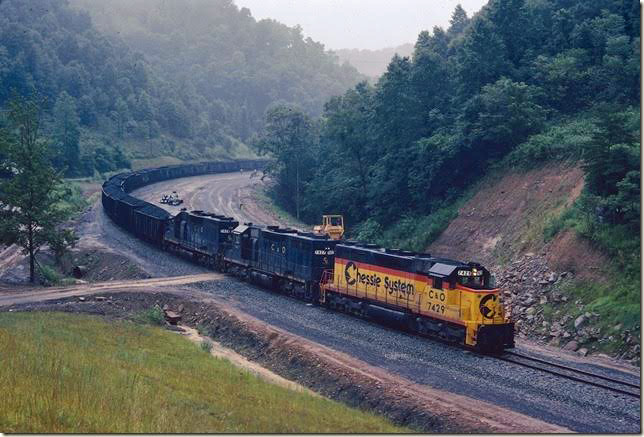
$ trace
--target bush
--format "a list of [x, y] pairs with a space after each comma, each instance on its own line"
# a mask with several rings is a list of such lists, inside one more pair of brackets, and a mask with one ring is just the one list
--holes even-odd
[[135, 320], [140, 323], [148, 324], [153, 325], [157, 325], [161, 326], [165, 323], [165, 319], [163, 311], [159, 306], [153, 306], [155, 307], [143, 311], [139, 313], [135, 316]]
[[40, 269], [41, 279], [42, 284], [47, 286], [52, 285], [57, 285], [61, 284], [62, 280], [62, 276], [51, 267], [47, 265], [39, 265]]
[[545, 162], [568, 161], [576, 161], [581, 159], [584, 150], [592, 142], [595, 126], [588, 117], [581, 116], [578, 118], [553, 126], [538, 134], [532, 136], [515, 148], [505, 159], [503, 165], [507, 167], [514, 167], [533, 168], [541, 165]]

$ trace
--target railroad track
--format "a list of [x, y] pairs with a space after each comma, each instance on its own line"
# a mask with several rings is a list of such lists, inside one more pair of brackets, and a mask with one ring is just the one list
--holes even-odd
[[544, 360], [537, 358], [524, 355], [508, 351], [498, 357], [500, 360], [537, 370], [571, 380], [601, 388], [624, 395], [637, 398], [641, 398], [640, 385], [634, 384], [618, 379], [612, 378]]

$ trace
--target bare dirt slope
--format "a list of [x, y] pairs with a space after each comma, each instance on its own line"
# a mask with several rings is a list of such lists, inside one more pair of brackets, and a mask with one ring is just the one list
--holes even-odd
[[557, 216], [579, 196], [584, 186], [584, 176], [581, 168], [562, 165], [552, 165], [547, 167], [526, 172], [517, 170], [498, 179], [485, 182], [482, 187], [460, 210], [458, 216], [435, 242], [428, 249], [429, 253], [459, 259], [476, 261], [493, 268], [507, 263], [531, 252], [557, 252], [547, 258], [549, 267], [554, 270], [569, 270], [582, 277], [592, 277], [598, 264], [603, 264], [603, 256], [576, 237], [563, 233], [546, 245], [543, 239], [544, 227], [550, 218]]

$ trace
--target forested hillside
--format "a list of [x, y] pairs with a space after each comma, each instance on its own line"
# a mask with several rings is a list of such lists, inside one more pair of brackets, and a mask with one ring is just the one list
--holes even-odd
[[58, 155], [57, 165], [67, 168], [66, 176], [81, 176], [128, 167], [130, 159], [166, 156], [182, 159], [218, 158], [253, 154], [243, 143], [259, 126], [265, 108], [275, 100], [303, 106], [311, 115], [319, 115], [327, 99], [353, 86], [361, 77], [353, 67], [339, 65], [335, 56], [326, 52], [321, 44], [303, 38], [301, 30], [267, 20], [256, 22], [247, 9], [240, 10], [230, 1], [165, 2], [153, 0], [137, 2], [76, 2], [71, 4], [66, 0], [45, 0], [34, 2], [5, 0], [0, 5], [0, 107], [4, 107], [13, 92], [24, 95], [36, 93], [47, 99], [43, 105], [44, 127]]
[[[281, 164], [276, 175], [290, 191], [276, 191], [276, 199], [293, 212], [299, 199], [302, 218], [315, 222], [323, 211], [340, 210], [354, 226], [365, 232], [388, 227], [406, 216], [428, 215], [456, 198], [468, 186], [505, 158], [528, 165], [550, 159], [583, 159], [588, 177], [588, 193], [594, 196], [594, 203], [606, 208], [605, 219], [638, 227], [639, 211], [631, 208], [639, 202], [639, 123], [640, 65], [639, 2], [632, 0], [549, 0], [492, 0], [471, 20], [459, 6], [454, 12], [450, 28], [420, 33], [412, 57], [395, 56], [375, 86], [363, 83], [328, 102], [319, 124], [305, 120], [302, 125], [297, 110], [268, 112], [266, 133], [258, 142], [258, 147], [274, 144]], [[310, 126], [309, 144], [289, 143], [289, 127], [301, 139], [303, 125]], [[300, 192], [295, 195], [296, 172], [299, 176]], [[300, 153], [279, 153], [293, 147]]]
[[245, 140], [260, 127], [266, 106], [275, 101], [296, 103], [311, 115], [320, 115], [326, 100], [332, 96], [342, 94], [362, 78], [352, 66], [339, 64], [335, 56], [325, 51], [323, 44], [304, 38], [300, 27], [291, 28], [273, 20], [255, 20], [247, 8], [240, 9], [230, 0], [189, 0], [174, 2], [155, 0], [97, 2], [90, 0], [71, 0], [71, 4], [88, 11], [100, 29], [107, 33], [120, 35], [129, 47], [144, 54], [151, 67], [159, 77], [180, 87], [182, 99], [188, 113], [197, 116], [185, 123], [177, 134], [224, 129], [236, 138]]
[[353, 237], [390, 246], [423, 251], [453, 219], [472, 185], [493, 171], [501, 174], [507, 169], [530, 168], [568, 161], [584, 168], [586, 185], [576, 202], [548, 225], [544, 240], [570, 227], [607, 255], [622, 284], [609, 292], [626, 295], [639, 310], [640, 177], [640, 4], [634, 0], [492, 0], [471, 19], [457, 6], [449, 28], [420, 33], [411, 57], [395, 56], [375, 86], [363, 83], [327, 103], [322, 118], [312, 121], [295, 108], [275, 108], [267, 114], [265, 133], [255, 142], [259, 151], [271, 151], [276, 158], [274, 198], [285, 208], [314, 224], [323, 213], [343, 213]]

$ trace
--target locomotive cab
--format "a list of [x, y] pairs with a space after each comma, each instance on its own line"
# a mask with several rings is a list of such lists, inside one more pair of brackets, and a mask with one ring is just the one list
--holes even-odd
[[487, 352], [501, 351], [506, 348], [514, 347], [514, 324], [506, 319], [500, 291], [495, 285], [495, 280], [488, 270], [475, 263], [470, 263], [465, 267], [459, 268], [454, 272], [456, 285], [455, 289], [461, 292], [461, 306], [464, 321], [466, 325], [466, 344], [474, 346], [479, 350]]

